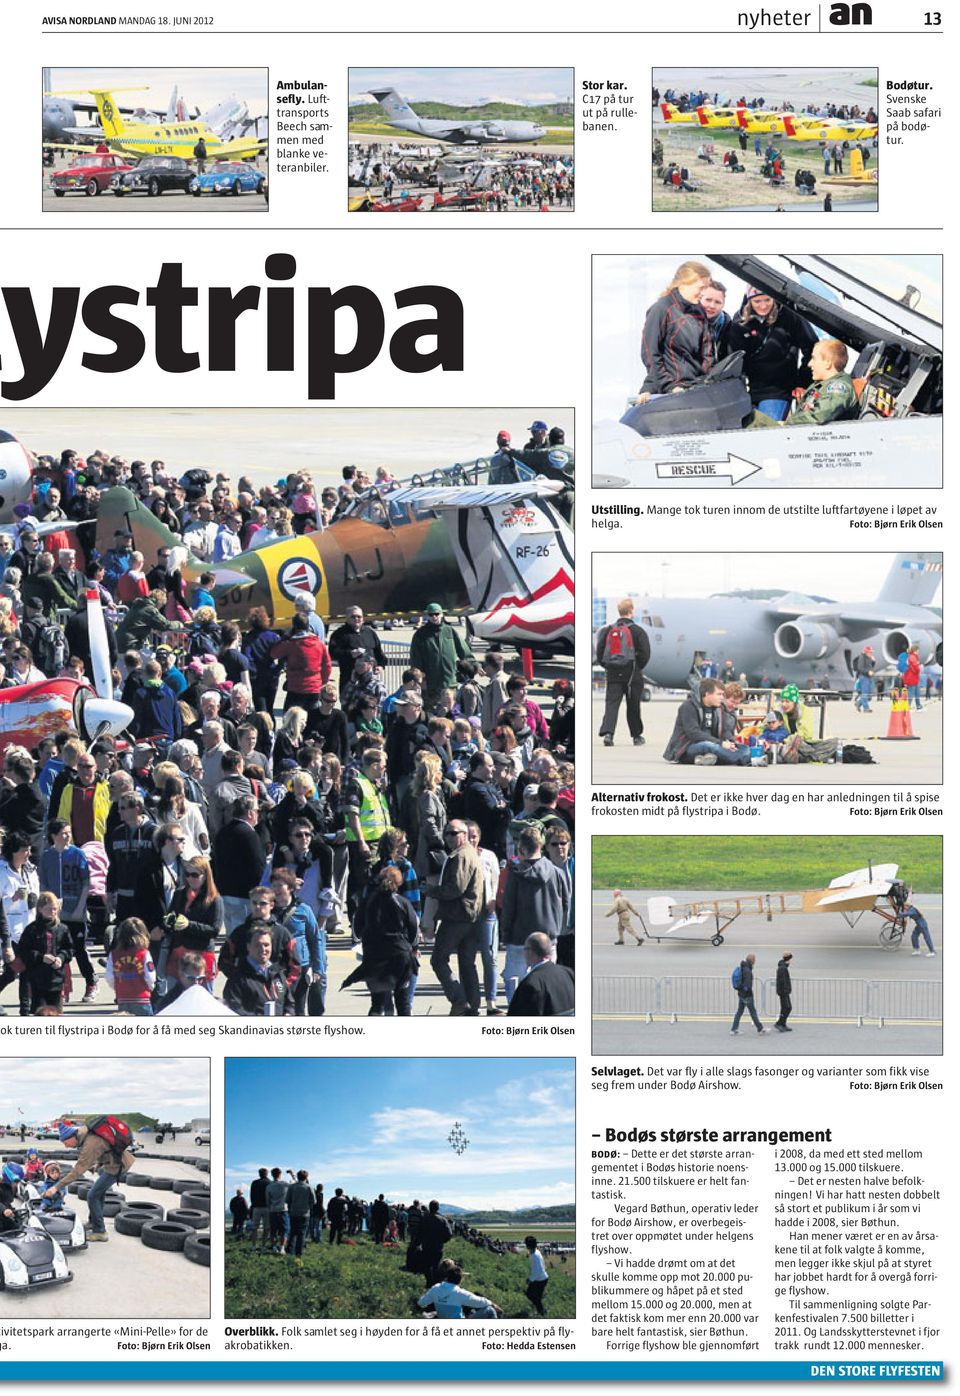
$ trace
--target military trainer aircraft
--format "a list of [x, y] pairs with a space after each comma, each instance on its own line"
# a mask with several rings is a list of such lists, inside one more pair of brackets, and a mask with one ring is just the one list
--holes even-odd
[[753, 410], [744, 369], [733, 357], [686, 391], [630, 406], [618, 422], [603, 420], [594, 424], [594, 486], [713, 488], [749, 481], [749, 488], [883, 486], [940, 486], [942, 473], [943, 324], [915, 308], [908, 293], [899, 298], [869, 284], [870, 258], [850, 270], [853, 260], [811, 255], [780, 254], [778, 258], [731, 254], [708, 254], [710, 261], [763, 291], [810, 322], [819, 333], [841, 340], [854, 355], [847, 368], [858, 394], [856, 414], [816, 427], [791, 427], [790, 420], [765, 430], [744, 430]]
[[454, 121], [447, 119], [421, 118], [392, 87], [370, 92], [387, 114], [389, 126], [430, 139], [461, 145], [478, 145], [511, 142], [527, 143], [542, 139], [547, 133], [546, 128], [529, 121], [508, 121], [489, 119]]
[[921, 664], [942, 663], [942, 614], [930, 606], [942, 582], [942, 553], [906, 552], [896, 554], [876, 601], [846, 602], [783, 592], [762, 600], [736, 593], [710, 595], [700, 598], [636, 598], [636, 619], [650, 638], [651, 658], [644, 671], [648, 681], [664, 688], [684, 688], [703, 657], [720, 652], [736, 656], [737, 670], [746, 673], [749, 685], [757, 686], [764, 675], [782, 674], [787, 683], [805, 684], [809, 679], [826, 679], [832, 691], [850, 692], [854, 684], [852, 662], [865, 645], [873, 645], [878, 669], [893, 664], [911, 644], [918, 644]]
[[252, 607], [263, 606], [277, 626], [288, 623], [301, 593], [315, 595], [318, 613], [325, 619], [341, 618], [348, 607], [359, 604], [370, 617], [416, 615], [432, 600], [440, 599], [449, 613], [469, 613], [474, 634], [536, 648], [573, 650], [573, 533], [560, 507], [566, 489], [563, 480], [534, 479], [514, 484], [480, 484], [476, 467], [468, 472], [474, 483], [463, 484], [464, 468], [433, 472], [429, 485], [419, 477], [388, 494], [371, 487], [330, 527], [250, 550], [224, 563], [208, 563], [194, 556], [131, 492], [120, 486], [103, 493], [98, 514], [97, 545], [101, 552], [112, 545], [115, 530], [128, 530], [150, 564], [161, 547], [172, 549], [171, 563], [190, 583], [211, 572], [218, 616], [243, 621]]

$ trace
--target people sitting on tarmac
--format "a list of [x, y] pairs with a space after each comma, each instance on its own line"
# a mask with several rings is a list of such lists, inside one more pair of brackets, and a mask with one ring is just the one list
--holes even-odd
[[820, 738], [817, 734], [817, 724], [813, 708], [802, 701], [796, 684], [788, 684], [781, 690], [777, 703], [788, 733], [783, 749], [782, 760], [788, 764], [831, 761], [836, 757], [838, 742], [836, 738]]
[[665, 760], [673, 763], [704, 765], [733, 765], [766, 764], [764, 758], [751, 758], [750, 748], [724, 736], [724, 685], [717, 679], [703, 679], [695, 692], [690, 692], [679, 706], [673, 731], [663, 754]]

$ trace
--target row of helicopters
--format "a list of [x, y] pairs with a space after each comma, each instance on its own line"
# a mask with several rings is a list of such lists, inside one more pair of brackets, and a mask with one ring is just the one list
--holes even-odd
[[672, 103], [664, 101], [659, 105], [664, 123], [670, 125], [693, 125], [708, 129], [728, 129], [737, 128], [749, 134], [776, 134], [792, 140], [815, 141], [874, 141], [878, 136], [878, 123], [863, 123], [818, 117], [814, 115], [789, 112], [762, 111], [741, 106], [725, 108], [704, 104], [691, 111], [682, 112]]

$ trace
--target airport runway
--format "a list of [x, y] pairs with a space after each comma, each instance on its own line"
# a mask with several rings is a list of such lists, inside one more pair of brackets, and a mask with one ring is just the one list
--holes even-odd
[[[594, 691], [592, 707], [593, 750], [592, 779], [597, 784], [707, 785], [740, 788], [821, 785], [855, 786], [872, 785], [916, 786], [942, 783], [942, 705], [937, 699], [910, 716], [917, 741], [876, 741], [888, 731], [889, 705], [875, 702], [872, 714], [864, 715], [854, 711], [852, 702], [829, 701], [824, 735], [867, 747], [876, 765], [818, 764], [777, 765], [763, 768], [722, 766], [702, 767], [670, 764], [662, 759], [683, 694], [657, 694], [653, 701], [643, 705], [645, 745], [634, 748], [627, 732], [625, 715], [622, 710], [614, 747], [604, 747], [596, 735], [603, 713], [603, 692]], [[937, 820], [931, 819], [929, 832], [937, 832]]]
[[[880, 918], [866, 912], [852, 929], [839, 914], [776, 914], [769, 922], [761, 915], [744, 913], [725, 932], [722, 946], [708, 943], [716, 928], [712, 919], [701, 927], [690, 927], [663, 941], [644, 939], [641, 947], [627, 935], [625, 946], [617, 946], [616, 917], [606, 918], [613, 897], [606, 889], [592, 892], [592, 968], [594, 980], [616, 978], [617, 1003], [595, 993], [594, 1051], [639, 1054], [675, 1051], [693, 1055], [726, 1052], [738, 1055], [761, 1049], [765, 1054], [932, 1054], [942, 1050], [942, 1031], [939, 1023], [892, 1020], [881, 1030], [868, 1020], [865, 1027], [804, 1005], [803, 980], [864, 980], [874, 984], [915, 982], [919, 984], [942, 983], [943, 897], [917, 893], [917, 903], [928, 921], [937, 954], [914, 956], [908, 935], [895, 950], [879, 945]], [[733, 967], [748, 953], [756, 954], [756, 979], [773, 980], [780, 955], [788, 948], [794, 955], [790, 970], [795, 984], [792, 1033], [759, 1037], [746, 1016], [737, 1038], [728, 1031], [738, 1001], [729, 981]], [[637, 976], [670, 980], [670, 1002], [678, 1007], [677, 1022], [665, 1015], [649, 1024], [644, 1013], [610, 1013], [610, 1007], [626, 1007], [624, 981]], [[653, 933], [646, 901], [651, 896], [673, 896], [679, 904], [713, 897], [734, 898], [736, 891], [623, 889]], [[763, 1021], [772, 1026], [774, 998], [771, 993], [757, 998]], [[691, 1009], [709, 1002], [717, 1011], [695, 1016], [682, 1012], [685, 1001]], [[632, 918], [639, 936], [645, 935], [637, 917]], [[704, 981], [721, 981], [719, 993]]]
[[[210, 1269], [187, 1260], [182, 1253], [147, 1249], [138, 1237], [117, 1234], [112, 1217], [105, 1220], [109, 1243], [92, 1243], [84, 1251], [65, 1254], [74, 1278], [70, 1283], [25, 1296], [0, 1292], [0, 1319], [18, 1321], [22, 1319], [201, 1319], [210, 1315]], [[210, 1160], [210, 1146], [196, 1146], [192, 1135], [179, 1133], [176, 1142], [169, 1137], [159, 1146], [153, 1134], [136, 1136], [141, 1148], [155, 1157], [136, 1162], [133, 1170], [142, 1174], [195, 1180], [199, 1189], [209, 1189], [212, 1175], [173, 1159], [173, 1154]], [[124, 1183], [120, 1189], [128, 1202], [143, 1201], [158, 1203], [167, 1211], [181, 1206], [179, 1194]], [[34, 1145], [46, 1154], [56, 1154], [60, 1148], [57, 1141], [28, 1139], [23, 1143], [5, 1136], [0, 1139], [0, 1153], [5, 1157], [22, 1157], [25, 1148]], [[87, 1203], [67, 1193], [66, 1205], [86, 1223], [88, 1215]], [[198, 1058], [198, 1070], [206, 1071], [206, 1061]]]
[[321, 409], [201, 408], [29, 408], [6, 412], [3, 422], [31, 451], [57, 455], [68, 446], [83, 454], [101, 448], [129, 459], [163, 459], [176, 477], [193, 466], [228, 473], [234, 482], [242, 474], [249, 475], [257, 487], [274, 483], [293, 469], [308, 469], [319, 486], [340, 484], [342, 466], [355, 463], [373, 475], [376, 466], [386, 463], [398, 479], [489, 455], [495, 448], [497, 432], [506, 428], [521, 446], [533, 419], [541, 418], [564, 429], [569, 443], [574, 439], [574, 410], [540, 405], [531, 408], [361, 409], [329, 407]]

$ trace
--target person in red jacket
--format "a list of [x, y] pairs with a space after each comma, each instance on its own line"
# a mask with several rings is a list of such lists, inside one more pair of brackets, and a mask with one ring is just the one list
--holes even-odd
[[903, 680], [906, 688], [908, 705], [912, 703], [916, 710], [922, 710], [920, 699], [921, 664], [919, 658], [919, 647], [915, 644], [910, 646], [907, 655], [907, 664]]
[[286, 669], [286, 689], [284, 712], [293, 706], [299, 706], [308, 712], [319, 705], [319, 693], [332, 673], [332, 663], [327, 646], [310, 628], [306, 617], [299, 614], [294, 617], [289, 635], [273, 646], [270, 652], [271, 658]]

